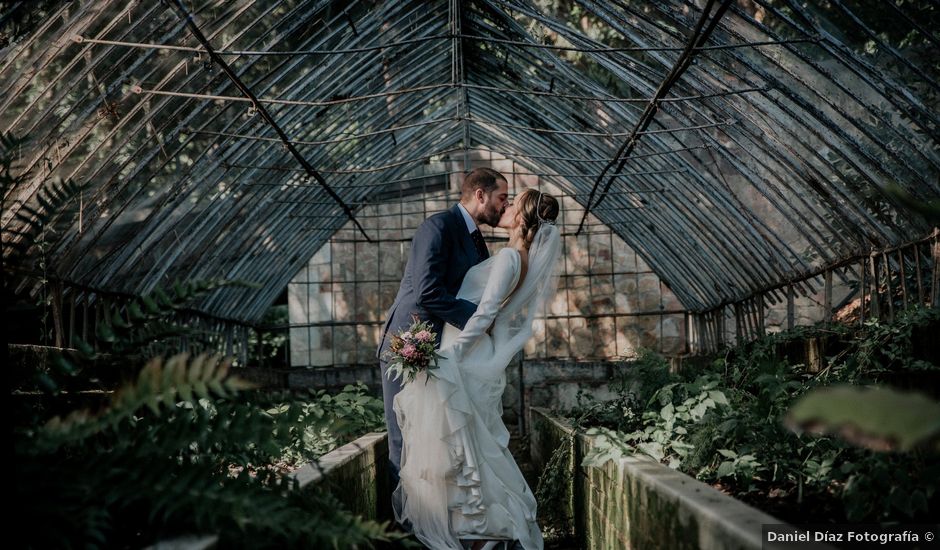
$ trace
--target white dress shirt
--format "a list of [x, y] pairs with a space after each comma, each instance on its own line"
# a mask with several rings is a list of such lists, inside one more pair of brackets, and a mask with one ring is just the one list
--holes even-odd
[[468, 232], [472, 233], [478, 229], [478, 227], [476, 223], [464, 206], [458, 202], [459, 209], [463, 215], [464, 220], [467, 226]]

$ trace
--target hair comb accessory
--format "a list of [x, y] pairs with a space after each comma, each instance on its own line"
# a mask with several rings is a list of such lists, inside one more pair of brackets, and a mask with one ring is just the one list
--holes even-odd
[[543, 192], [539, 191], [539, 195], [536, 206], [536, 216], [540, 224], [545, 223], [543, 224], [555, 225], [555, 221], [546, 219], [541, 216], [540, 211], [540, 206], [542, 198], [544, 194]]

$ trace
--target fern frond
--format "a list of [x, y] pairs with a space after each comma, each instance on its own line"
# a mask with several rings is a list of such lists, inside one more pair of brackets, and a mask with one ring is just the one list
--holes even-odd
[[12, 157], [19, 148], [27, 143], [28, 139], [25, 137], [16, 135], [11, 132], [0, 132], [0, 158]]
[[[81, 193], [89, 188], [89, 184], [80, 184], [72, 180], [61, 182], [46, 182], [36, 195], [38, 207], [27, 204], [20, 204], [14, 217], [22, 226], [10, 230], [4, 229], [4, 233], [12, 233], [15, 238], [5, 237], [5, 243], [11, 246], [12, 252], [6, 255], [7, 261], [14, 264], [28, 263], [31, 246], [43, 236], [57, 233], [55, 224], [68, 210], [67, 206]], [[8, 171], [11, 160], [0, 155], [0, 165]], [[23, 181], [23, 174], [13, 178], [8, 182], [12, 185]]]
[[76, 410], [63, 419], [57, 416], [48, 421], [44, 429], [47, 444], [55, 446], [87, 438], [119, 423], [146, 407], [155, 415], [159, 416], [164, 408], [175, 404], [178, 398], [190, 397], [186, 401], [192, 402], [193, 394], [206, 400], [212, 395], [223, 398], [254, 386], [236, 377], [227, 377], [231, 361], [218, 355], [200, 355], [191, 361], [187, 352], [170, 357], [165, 363], [162, 358], [153, 358], [140, 372], [136, 381], [126, 385], [115, 393], [108, 407], [95, 415], [87, 409]]

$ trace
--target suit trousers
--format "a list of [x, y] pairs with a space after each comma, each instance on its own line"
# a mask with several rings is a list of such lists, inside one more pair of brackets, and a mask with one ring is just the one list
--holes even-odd
[[391, 487], [393, 491], [398, 484], [401, 461], [402, 441], [402, 436], [396, 415], [393, 408], [394, 398], [402, 389], [401, 380], [391, 380], [386, 376], [388, 363], [383, 360], [379, 361], [381, 375], [385, 416], [388, 430], [388, 444], [390, 468], [389, 468]]

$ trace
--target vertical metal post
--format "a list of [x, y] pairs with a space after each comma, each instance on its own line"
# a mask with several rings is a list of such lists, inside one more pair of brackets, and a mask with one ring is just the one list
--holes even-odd
[[64, 347], [63, 342], [64, 338], [64, 334], [62, 318], [62, 298], [61, 283], [57, 282], [49, 283], [51, 296], [51, 303], [53, 327], [54, 336], [53, 341], [54, 346], [60, 348]]
[[711, 350], [714, 352], [718, 350], [717, 338], [716, 321], [716, 317], [715, 310], [712, 310], [709, 314], [709, 342]]
[[749, 313], [748, 317], [750, 325], [749, 329], [748, 340], [751, 341], [756, 339], [759, 334], [759, 326], [757, 305], [753, 296], [747, 301], [747, 306]]
[[[609, 226], [608, 229], [607, 236], [608, 236], [610, 260], [610, 279], [614, 295], [613, 313], [618, 313], [616, 302], [616, 279], [617, 275], [613, 275], [616, 270], [614, 267], [615, 261], [615, 254], [613, 240], [613, 231]], [[617, 336], [619, 334], [618, 325], [618, 319], [621, 319], [615, 315], [612, 319], [614, 330], [614, 336], [615, 342], [614, 355], [618, 355], [616, 346]], [[561, 199], [559, 196], [559, 204], [561, 203]]]
[[875, 253], [872, 253], [869, 257], [869, 266], [871, 278], [871, 315], [873, 319], [881, 320], [880, 295], [880, 286], [878, 281], [878, 277], [876, 265]]
[[859, 266], [860, 280], [860, 293], [861, 297], [859, 313], [859, 320], [860, 326], [863, 326], [865, 321], [865, 308], [866, 286], [866, 263], [864, 259], [862, 259]]
[[696, 343], [697, 353], [702, 353], [706, 351], [705, 346], [703, 338], [703, 325], [702, 314], [696, 314], [695, 318], [696, 332]]
[[[634, 255], [634, 269], [635, 293], [635, 303], [638, 310], [640, 303], [639, 275], [638, 262], [638, 254], [635, 248], [633, 249]], [[696, 324], [696, 336], [695, 340], [696, 346], [696, 353], [701, 352], [700, 339], [700, 333]], [[696, 323], [698, 319], [698, 315], [696, 315]], [[639, 336], [637, 342], [639, 345]]]
[[689, 313], [687, 310], [683, 315], [684, 319], [685, 335], [685, 347], [684, 354], [690, 354], [692, 349], [691, 342], [690, 317]]
[[[377, 287], [376, 306], [378, 307], [377, 318], [381, 320], [381, 315], [386, 309], [382, 303], [382, 284], [383, 280], [382, 271], [382, 250], [384, 246], [381, 231], [377, 231], [376, 245], [376, 276], [375, 278]], [[373, 206], [377, 222], [376, 227], [382, 227], [383, 220], [379, 217], [379, 204]], [[370, 340], [370, 346], [377, 347], [380, 340], [372, 341]], [[378, 338], [381, 339], [381, 334], [373, 332], [373, 334], [378, 334]], [[371, 352], [369, 361], [373, 362]], [[381, 331], [381, 325], [378, 330]]]
[[705, 353], [709, 351], [707, 336], [706, 315], [704, 312], [697, 315], [698, 322], [697, 339], [699, 346], [700, 352]]
[[456, 107], [457, 111], [457, 120], [461, 121], [463, 129], [463, 169], [464, 175], [470, 171], [470, 155], [469, 151], [471, 146], [470, 135], [470, 115], [467, 89], [462, 85], [465, 77], [464, 72], [462, 48], [462, 40], [461, 11], [460, 0], [451, 0], [449, 6], [449, 24], [452, 36], [451, 83], [457, 95]]
[[82, 301], [82, 340], [88, 343], [88, 306], [89, 298], [88, 294], [84, 294]]
[[765, 325], [765, 318], [764, 295], [759, 295], [756, 297], [757, 301], [758, 323], [759, 332], [758, 336], [761, 337], [766, 334]]
[[[664, 350], [664, 345], [663, 341], [664, 335], [664, 314], [663, 316], [664, 304], [662, 294], [662, 281], [660, 281], [660, 302], [659, 307], [660, 311], [659, 318], [659, 345], [661, 355]], [[612, 281], [612, 275], [611, 278]]]
[[233, 327], [231, 323], [224, 323], [223, 327], [224, 327], [225, 354], [230, 357], [234, 355], [233, 340]]
[[795, 300], [793, 284], [787, 286], [786, 297], [787, 303], [786, 301], [787, 314], [786, 312], [787, 329], [792, 330], [794, 326], [795, 308], [794, 300]]
[[905, 260], [903, 249], [899, 249], [898, 251], [899, 273], [903, 307], [906, 311], [908, 307], [908, 297], [906, 277]]
[[[286, 344], [284, 347], [285, 358], [284, 356], [285, 365], [289, 367], [291, 366], [291, 352], [289, 343], [290, 341], [290, 323], [288, 323], [288, 327], [286, 328], [287, 334], [285, 340]], [[308, 354], [308, 366], [310, 366], [310, 355]]]
[[708, 316], [707, 312], [702, 312], [704, 313], [699, 314], [699, 323], [701, 334], [702, 352], [708, 353], [710, 349], [708, 334], [708, 321], [707, 323]]
[[914, 246], [915, 268], [918, 293], [918, 306], [925, 306], [925, 296], [923, 282], [923, 277], [921, 261], [921, 248], [920, 244], [915, 244]]
[[[257, 363], [259, 367], [265, 365], [264, 356], [264, 352], [262, 336], [262, 332], [259, 327], [255, 327], [256, 342], [257, 352]], [[289, 339], [286, 345], [290, 344]]]
[[833, 275], [832, 270], [826, 270], [824, 276], [824, 318], [826, 322], [831, 321], [832, 317], [832, 281]]
[[99, 346], [97, 335], [97, 329], [101, 320], [102, 312], [102, 308], [105, 307], [103, 297], [97, 295], [95, 296], [94, 319], [94, 328], [92, 332], [94, 343], [94, 349], [97, 353]]
[[938, 238], [939, 231], [935, 229], [931, 252], [933, 261], [932, 274], [931, 297], [931, 307], [936, 308], [940, 307], [940, 238]]
[[68, 336], [66, 347], [70, 348], [74, 346], [75, 318], [75, 311], [76, 307], [75, 300], [75, 293], [73, 289], [69, 296], [69, 303]]
[[750, 340], [751, 332], [751, 314], [749, 304], [747, 298], [741, 302], [742, 320], [742, 342], [746, 342]]
[[710, 352], [713, 352], [717, 350], [717, 347], [715, 341], [715, 320], [714, 311], [712, 311], [707, 314], [708, 342], [708, 347]]
[[524, 374], [525, 370], [523, 366], [524, 362], [524, 351], [521, 351], [518, 356], [519, 359], [518, 364], [519, 408], [518, 419], [518, 425], [519, 433], [524, 436], [527, 432], [527, 426], [525, 420], [526, 409], [525, 404], [525, 391]]
[[889, 253], [885, 251], [882, 255], [884, 267], [886, 285], [886, 289], [888, 312], [888, 320], [893, 322], [894, 316], [894, 305], [893, 303], [894, 299], [892, 283], [892, 274], [890, 268]]
[[[589, 231], [585, 236], [586, 242], [586, 249], [587, 267], [586, 271], [588, 284], [588, 302], [591, 308], [591, 314], [596, 313], [593, 311], [594, 303], [594, 298], [592, 281], [594, 275], [593, 270], [591, 248], [591, 235]], [[590, 323], [597, 322], [597, 318], [589, 319], [582, 317], [582, 320], [592, 336], [592, 352], [596, 353], [598, 346], [599, 335], [597, 330], [591, 330]], [[570, 329], [570, 320], [569, 322], [569, 331]]]
[[[331, 312], [330, 317], [332, 322], [329, 327], [331, 335], [330, 344], [331, 362], [331, 366], [335, 366], [337, 362], [336, 359], [336, 349], [337, 345], [336, 332], [336, 294], [335, 259], [334, 243], [335, 239], [332, 235], [329, 240], [330, 254], [330, 294]], [[308, 352], [308, 367], [312, 364], [311, 356]]]
[[358, 244], [355, 238], [349, 243], [353, 248], [353, 274], [352, 289], [353, 293], [352, 300], [352, 310], [351, 319], [355, 324], [352, 325], [352, 330], [357, 334], [353, 339], [353, 352], [354, 354], [352, 363], [358, 363], [359, 357], [359, 344], [358, 331], [360, 319], [359, 318], [359, 285]]
[[718, 341], [719, 349], [724, 346], [725, 340], [725, 330], [726, 318], [725, 314], [726, 306], [722, 306], [717, 310], [718, 320]]
[[[305, 319], [309, 324], [310, 319], [311, 303], [314, 287], [311, 283], [311, 278], [310, 259], [308, 259], [304, 267], [304, 290], [306, 302], [305, 308], [306, 312]], [[306, 366], [312, 366], [314, 334], [314, 330], [322, 330], [322, 328], [309, 326], [305, 330], [305, 344], [307, 351], [307, 359]], [[288, 328], [287, 333], [286, 345], [293, 350], [292, 335], [292, 329]], [[323, 283], [319, 279], [320, 273], [318, 269], [316, 274], [318, 282]], [[317, 293], [323, 286], [317, 286]], [[322, 346], [322, 333], [319, 341]], [[288, 316], [288, 327], [290, 324], [290, 320]], [[329, 286], [332, 290], [332, 281]], [[293, 353], [291, 353], [291, 358], [293, 357]]]

